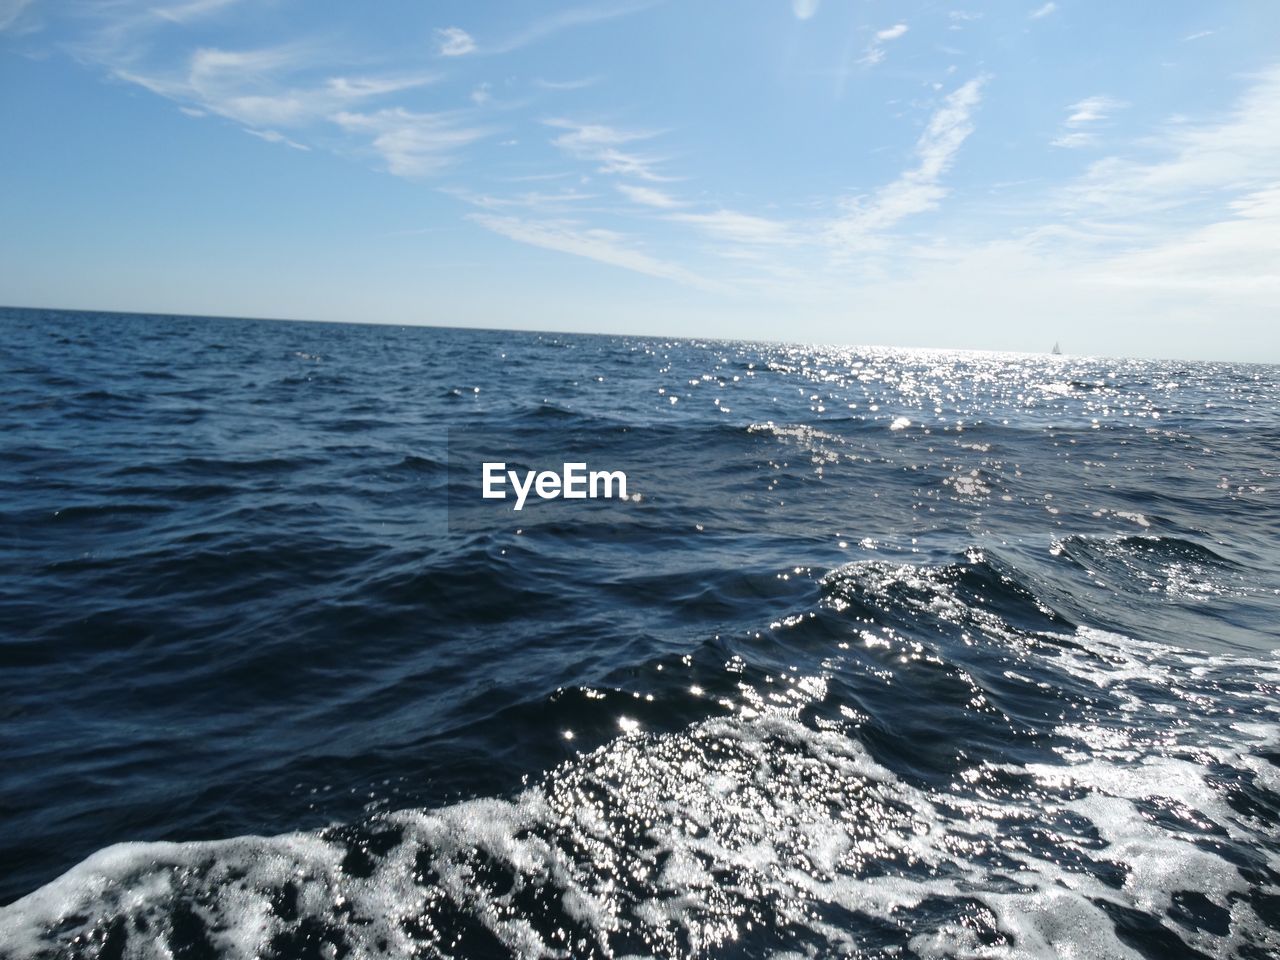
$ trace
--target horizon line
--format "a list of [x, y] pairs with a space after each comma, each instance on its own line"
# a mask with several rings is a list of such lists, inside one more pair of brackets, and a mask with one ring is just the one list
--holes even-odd
[[[887, 344], [816, 341], [776, 340], [764, 338], [737, 338], [709, 336], [603, 332], [453, 324], [400, 322], [377, 320], [339, 320], [295, 317], [238, 315], [211, 313], [190, 313], [68, 307], [25, 306], [0, 304], [0, 313], [15, 311], [84, 314], [102, 314], [125, 317], [162, 318], [182, 318], [186, 319], [389, 327], [563, 336], [617, 337], [674, 341], [749, 344], [796, 347], [990, 354], [1007, 354], [1029, 357], [1053, 356], [1050, 350], [1040, 351], [970, 347], [914, 346]], [[1280, 366], [1280, 361], [1192, 359], [1177, 357], [1067, 353], [1057, 354], [1068, 359], [1091, 360], [1153, 360], [1184, 363], [1228, 363], [1249, 366]]]

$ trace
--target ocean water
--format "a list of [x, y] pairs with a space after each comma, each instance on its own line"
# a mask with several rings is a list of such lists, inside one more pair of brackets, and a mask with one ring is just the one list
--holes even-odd
[[[1275, 957], [1280, 940], [1280, 367], [1259, 366], [2, 310], [0, 328], [0, 957]], [[477, 503], [455, 484], [473, 454], [505, 447], [628, 469], [628, 500]]]

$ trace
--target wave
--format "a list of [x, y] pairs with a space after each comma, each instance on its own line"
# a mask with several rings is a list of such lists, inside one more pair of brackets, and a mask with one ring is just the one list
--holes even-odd
[[[1279, 659], [1196, 654], [1072, 623], [1035, 597], [1033, 584], [998, 560], [973, 551], [963, 562], [934, 566], [859, 562], [820, 577], [820, 602], [744, 639], [708, 642], [697, 657], [666, 658], [646, 672], [670, 680], [649, 711], [626, 710], [627, 697], [606, 696], [619, 734], [560, 765], [516, 795], [483, 797], [434, 809], [407, 809], [324, 830], [209, 842], [121, 844], [102, 850], [52, 883], [0, 911], [0, 955], [8, 957], [297, 956], [757, 956], [789, 951], [930, 957], [1129, 956], [1182, 953], [1248, 957], [1276, 950], [1280, 882]], [[680, 696], [714, 701], [707, 716], [675, 730], [649, 729], [646, 719]], [[720, 676], [704, 680], [700, 672], [720, 656]]]

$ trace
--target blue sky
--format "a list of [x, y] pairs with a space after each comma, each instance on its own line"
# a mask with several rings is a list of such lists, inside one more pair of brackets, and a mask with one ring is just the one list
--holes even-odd
[[247, 0], [0, 0], [0, 302], [21, 305], [1044, 351], [1057, 339], [1068, 352], [1280, 360], [1280, 3], [913, 2], [806, 0], [554, 4], [379, 0], [374, 4]]

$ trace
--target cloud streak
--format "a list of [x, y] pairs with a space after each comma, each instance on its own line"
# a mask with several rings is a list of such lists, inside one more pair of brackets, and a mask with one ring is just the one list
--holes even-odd
[[561, 81], [554, 81], [541, 78], [534, 81], [537, 86], [545, 90], [558, 91], [570, 91], [584, 89], [594, 86], [599, 82], [600, 77], [585, 77], [577, 79]]
[[947, 96], [942, 105], [931, 117], [915, 148], [916, 165], [866, 199], [857, 198], [844, 201], [845, 214], [830, 227], [830, 236], [839, 243], [857, 247], [874, 242], [877, 235], [895, 226], [905, 218], [935, 209], [948, 191], [940, 182], [951, 167], [958, 152], [973, 131], [972, 114], [980, 103], [986, 76], [979, 76], [969, 81]]
[[693, 225], [715, 238], [746, 246], [771, 245], [786, 245], [798, 242], [790, 228], [781, 222], [732, 210], [723, 209], [708, 213], [694, 213], [674, 214], [669, 217], [672, 221]]
[[[172, 101], [188, 116], [214, 116], [233, 122], [258, 139], [304, 150], [310, 149], [308, 142], [331, 140], [335, 127], [349, 138], [338, 150], [366, 150], [379, 157], [386, 170], [401, 177], [425, 177], [446, 168], [455, 152], [486, 135], [488, 131], [463, 120], [457, 112], [426, 112], [382, 105], [387, 98], [417, 90], [436, 82], [437, 76], [420, 72], [365, 75], [326, 71], [326, 64], [350, 59], [315, 42], [301, 41], [244, 50], [201, 45], [174, 62], [154, 64], [146, 40], [155, 17], [130, 16], [119, 20], [77, 48], [82, 57], [105, 68], [114, 77]], [[151, 12], [165, 21], [179, 22], [212, 14], [235, 0], [197, 0]]]
[[587, 160], [596, 164], [596, 172], [619, 175], [654, 182], [662, 182], [671, 179], [656, 171], [661, 159], [634, 152], [628, 145], [651, 139], [655, 134], [651, 132], [622, 130], [603, 124], [581, 123], [559, 118], [543, 121], [547, 126], [564, 131], [552, 140], [552, 144], [571, 157]]
[[295, 141], [274, 130], [257, 130], [249, 128], [244, 128], [244, 132], [270, 143], [279, 143], [301, 151], [309, 151], [311, 148]]
[[184, 23], [214, 14], [243, 2], [243, 0], [189, 0], [191, 2], [153, 7], [152, 11], [157, 17], [175, 23]]
[[586, 227], [570, 221], [535, 221], [484, 214], [473, 214], [468, 218], [483, 227], [517, 242], [584, 258], [639, 273], [703, 289], [711, 289], [715, 286], [683, 266], [662, 260], [629, 245], [624, 237], [612, 231]]
[[333, 121], [345, 130], [365, 133], [372, 137], [372, 147], [382, 158], [389, 172], [398, 176], [417, 178], [437, 173], [452, 162], [454, 152], [486, 135], [487, 130], [460, 125], [454, 115], [446, 113], [416, 113], [396, 106], [369, 113], [342, 112], [333, 116]]
[[675, 209], [686, 205], [663, 191], [649, 187], [627, 184], [618, 184], [617, 189], [632, 202], [639, 205], [661, 209]]
[[565, 10], [531, 24], [521, 31], [493, 47], [490, 52], [506, 53], [546, 39], [565, 30], [629, 16], [653, 7], [658, 0], [636, 0], [632, 2], [577, 7]]
[[15, 25], [25, 10], [30, 4], [32, 0], [0, 0], [0, 32], [4, 32]]
[[1063, 129], [1051, 143], [1055, 146], [1067, 148], [1077, 148], [1092, 145], [1097, 141], [1096, 127], [1107, 121], [1118, 110], [1128, 106], [1123, 102], [1107, 96], [1093, 96], [1077, 102], [1069, 108], [1069, 114], [1063, 124]]
[[477, 41], [470, 34], [458, 27], [449, 27], [437, 31], [437, 38], [442, 41], [438, 52], [445, 56], [459, 56], [469, 54], [488, 56], [511, 53], [550, 38], [567, 30], [629, 16], [654, 6], [660, 0], [635, 0], [635, 2], [585, 6], [566, 9], [530, 23], [523, 28], [501, 39], [492, 41]]
[[1164, 153], [1163, 159], [1139, 161], [1116, 155], [1097, 161], [1067, 192], [1069, 208], [1124, 217], [1201, 206], [1217, 197], [1231, 197], [1262, 190], [1280, 182], [1280, 64], [1254, 76], [1253, 81], [1226, 116], [1215, 122], [1183, 120], [1169, 123], [1149, 140], [1148, 149]]
[[294, 78], [314, 71], [318, 53], [312, 46], [298, 43], [258, 49], [236, 50], [208, 47], [196, 49], [179, 69], [158, 70], [144, 66], [105, 64], [115, 77], [188, 107], [193, 107], [251, 127], [285, 126], [302, 127], [362, 101], [425, 86], [436, 79], [428, 75], [410, 75], [369, 77], [336, 75], [304, 82]]
[[876, 32], [863, 57], [860, 62], [869, 66], [876, 65], [885, 59], [884, 45], [905, 35], [909, 29], [908, 25], [899, 23], [887, 28], [883, 29]]
[[436, 30], [437, 54], [443, 57], [456, 57], [475, 52], [477, 48], [475, 41], [465, 30], [457, 27], [444, 27]]

